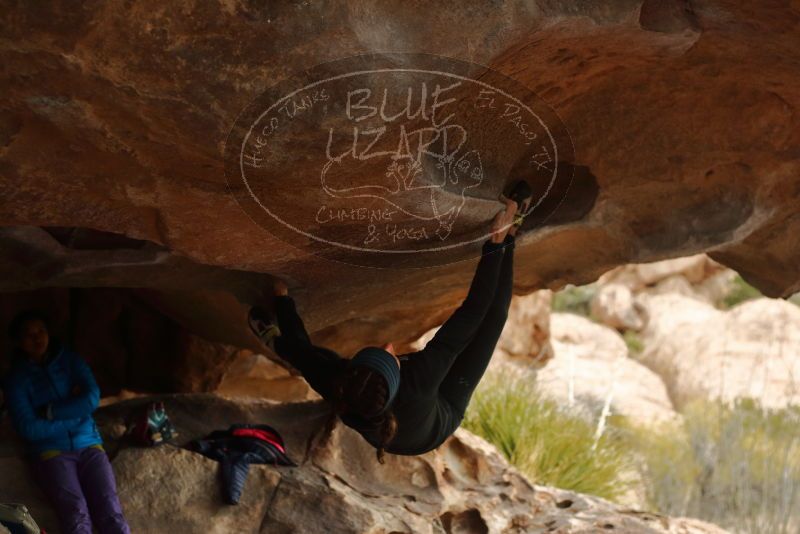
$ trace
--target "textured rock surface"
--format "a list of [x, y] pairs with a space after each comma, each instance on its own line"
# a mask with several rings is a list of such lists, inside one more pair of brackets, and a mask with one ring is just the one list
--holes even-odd
[[[651, 263], [623, 265], [603, 274], [598, 280], [598, 285], [602, 288], [621, 285], [634, 294], [643, 293], [652, 294], [677, 293], [696, 298], [716, 305], [726, 296], [731, 287], [731, 281], [736, 277], [736, 272], [727, 268], [703, 254]], [[636, 303], [625, 304], [622, 308], [637, 307]], [[628, 309], [628, 313], [643, 312], [639, 304], [637, 311]], [[636, 329], [641, 329], [642, 324]]]
[[627, 286], [612, 283], [600, 286], [591, 301], [591, 313], [595, 320], [613, 328], [639, 330], [644, 326], [647, 320], [646, 311], [635, 299], [633, 292]]
[[[528, 234], [520, 244], [517, 285], [521, 292], [588, 281], [617, 264], [679, 256], [706, 250], [773, 296], [799, 290], [797, 235], [800, 228], [800, 129], [797, 122], [800, 87], [797, 65], [798, 7], [795, 2], [756, 4], [722, 0], [692, 4], [683, 1], [617, 0], [597, 5], [581, 1], [506, 2], [498, 6], [475, 1], [454, 7], [410, 2], [378, 7], [357, 3], [263, 5], [191, 2], [177, 12], [145, 0], [118, 5], [87, 3], [77, 10], [20, 3], [2, 11], [3, 105], [0, 114], [2, 165], [0, 224], [10, 227], [0, 237], [4, 251], [0, 279], [4, 290], [49, 286], [146, 286], [162, 290], [223, 290], [251, 300], [268, 273], [289, 279], [318, 338], [347, 351], [368, 340], [411, 340], [437, 323], [464, 292], [471, 262], [392, 274], [327, 262], [303, 253], [256, 227], [226, 192], [221, 147], [237, 113], [255, 96], [288, 74], [324, 61], [360, 52], [383, 50], [428, 52], [477, 61], [514, 77], [541, 95], [562, 117], [574, 139], [577, 165], [585, 170], [551, 225]], [[215, 326], [229, 344], [239, 335], [239, 311]], [[96, 230], [109, 232], [105, 240], [80, 235]]]
[[638, 424], [646, 425], [672, 420], [677, 417], [662, 378], [640, 363], [628, 357], [628, 348], [618, 333], [606, 327], [592, 322], [578, 315], [556, 313], [551, 316], [551, 340], [555, 356], [536, 376], [537, 387], [545, 394], [559, 400], [564, 405], [576, 405], [597, 416], [606, 402], [611, 402], [611, 411], [625, 416]]
[[[340, 424], [325, 441], [318, 432], [327, 415], [320, 403], [274, 405], [265, 402], [235, 403], [210, 396], [179, 396], [166, 398], [167, 408], [186, 440], [236, 421], [266, 421], [282, 430], [290, 455], [302, 465], [297, 468], [252, 467], [241, 503], [234, 507], [220, 503], [216, 463], [184, 450], [168, 446], [151, 449], [122, 448], [113, 461], [123, 506], [134, 532], [207, 532], [214, 533], [243, 532], [323, 534], [436, 533], [498, 533], [593, 532], [716, 534], [725, 532], [701, 521], [671, 518], [621, 508], [602, 500], [531, 484], [505, 462], [493, 447], [461, 429], [437, 451], [418, 457], [389, 456], [384, 467], [376, 462], [374, 452], [359, 436]], [[25, 499], [48, 532], [57, 532], [53, 519], [17, 458], [1, 457], [0, 502]], [[146, 398], [105, 407], [97, 416], [105, 429], [133, 406]], [[305, 455], [309, 439], [314, 445]]]
[[758, 398], [766, 407], [782, 407], [800, 402], [800, 357], [800, 307], [785, 301], [762, 298], [744, 302], [727, 311], [721, 311], [696, 299], [676, 294], [667, 294], [646, 297], [642, 300], [652, 318], [642, 334], [644, 349], [639, 359], [662, 377], [676, 406], [680, 408], [693, 399], [721, 398], [727, 401], [742, 397]]
[[550, 311], [552, 300], [552, 292], [544, 290], [536, 292], [528, 296], [512, 298], [507, 321], [497, 347], [511, 358], [522, 359], [536, 366], [542, 366], [553, 357], [550, 341]]
[[247, 397], [281, 401], [295, 402], [320, 398], [301, 376], [292, 374], [286, 369], [260, 354], [255, 354], [243, 351], [228, 368], [216, 390], [219, 395], [234, 397]]

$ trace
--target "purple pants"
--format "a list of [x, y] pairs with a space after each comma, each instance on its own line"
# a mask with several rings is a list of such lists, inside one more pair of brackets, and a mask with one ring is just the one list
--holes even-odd
[[47, 495], [55, 509], [64, 534], [92, 534], [92, 523], [100, 534], [129, 534], [130, 530], [124, 518], [116, 490], [116, 484], [112, 468], [106, 453], [102, 450], [94, 447], [88, 447], [74, 451], [64, 452], [54, 458], [34, 461], [33, 470], [39, 484]]

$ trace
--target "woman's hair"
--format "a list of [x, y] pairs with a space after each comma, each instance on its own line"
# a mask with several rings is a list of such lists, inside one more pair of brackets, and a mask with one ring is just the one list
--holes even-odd
[[30, 309], [19, 312], [10, 322], [8, 328], [8, 335], [11, 341], [15, 343], [21, 339], [26, 324], [31, 321], [38, 320], [42, 322], [47, 330], [50, 331], [48, 317], [42, 312], [38, 310]]
[[355, 365], [347, 368], [334, 386], [333, 402], [333, 413], [326, 426], [325, 435], [329, 435], [332, 431], [338, 417], [343, 414], [354, 414], [375, 425], [380, 440], [377, 449], [377, 458], [380, 463], [384, 463], [385, 448], [392, 442], [396, 434], [398, 426], [397, 420], [391, 410], [382, 411], [389, 394], [388, 387], [385, 379], [379, 374], [364, 366]]

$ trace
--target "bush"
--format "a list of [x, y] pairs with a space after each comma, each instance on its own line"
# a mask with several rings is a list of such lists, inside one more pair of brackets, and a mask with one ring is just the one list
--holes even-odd
[[745, 301], [761, 297], [762, 295], [760, 291], [745, 281], [738, 273], [731, 283], [731, 287], [726, 295], [722, 300], [721, 305], [724, 309], [729, 309]]
[[597, 290], [596, 284], [592, 284], [581, 286], [575, 286], [570, 284], [563, 289], [554, 293], [551, 306], [552, 311], [557, 312], [573, 313], [589, 318], [591, 315], [591, 301]]
[[644, 343], [640, 336], [636, 331], [632, 330], [626, 330], [623, 335], [623, 338], [631, 354], [638, 354], [644, 351]]
[[637, 449], [643, 460], [642, 469], [651, 506], [668, 515], [692, 516], [716, 523], [737, 532], [782, 534], [797, 531], [800, 523], [800, 412], [797, 408], [778, 410], [765, 410], [752, 401], [741, 401], [730, 407], [719, 403], [699, 402], [689, 406], [684, 413], [684, 425], [681, 431], [670, 428], [657, 432], [641, 429], [630, 433], [631, 444]]
[[569, 413], [552, 401], [541, 398], [532, 382], [491, 373], [484, 378], [472, 399], [463, 426], [494, 444], [511, 462], [536, 483], [617, 500], [635, 485], [629, 473], [638, 468], [650, 508], [666, 515], [696, 517], [722, 526], [734, 532], [782, 534], [800, 532], [800, 407], [772, 410], [762, 408], [755, 401], [741, 400], [731, 406], [716, 402], [695, 402], [684, 409], [682, 423], [670, 423], [658, 428], [634, 426], [623, 416], [611, 416], [608, 420], [609, 427], [599, 440], [595, 440], [596, 425], [583, 417]]
[[536, 483], [595, 495], [611, 500], [617, 499], [631, 487], [628, 475], [632, 468], [630, 455], [613, 435], [604, 435], [595, 443], [595, 426], [579, 416], [569, 414], [552, 402], [541, 398], [532, 383], [519, 378], [509, 380], [507, 376], [501, 377], [495, 373], [485, 377], [472, 399], [463, 424], [465, 428], [494, 444], [508, 460]]

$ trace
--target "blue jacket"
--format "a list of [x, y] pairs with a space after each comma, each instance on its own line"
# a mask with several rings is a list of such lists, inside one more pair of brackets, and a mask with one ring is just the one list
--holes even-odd
[[[70, 451], [103, 443], [92, 416], [99, 403], [99, 389], [89, 367], [76, 353], [65, 347], [59, 345], [53, 340], [53, 352], [44, 364], [38, 364], [26, 358], [19, 358], [6, 380], [5, 390], [6, 404], [16, 430], [27, 443], [34, 455], [49, 450]], [[50, 419], [42, 417], [42, 407], [51, 404]]]

